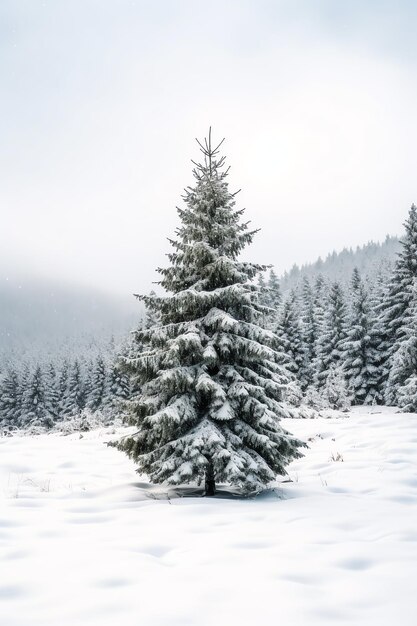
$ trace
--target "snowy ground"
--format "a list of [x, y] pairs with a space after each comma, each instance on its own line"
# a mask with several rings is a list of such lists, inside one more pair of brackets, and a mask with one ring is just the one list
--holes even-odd
[[103, 444], [111, 438], [104, 431], [70, 436], [54, 435], [0, 439], [0, 626], [153, 626], [262, 625], [303, 626], [351, 624], [357, 626], [414, 626], [417, 622], [417, 415], [402, 415], [385, 409], [382, 414], [353, 413], [346, 419], [286, 420], [286, 427], [310, 443], [305, 457], [290, 466], [291, 483], [283, 483], [275, 490], [253, 500], [189, 498], [167, 499], [162, 490], [150, 490], [140, 482], [130, 461], [123, 454]]

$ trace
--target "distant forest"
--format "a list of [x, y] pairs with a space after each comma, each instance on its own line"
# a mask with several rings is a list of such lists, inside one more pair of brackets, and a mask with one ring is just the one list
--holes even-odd
[[[417, 310], [413, 260], [417, 247], [417, 212], [413, 205], [407, 219], [405, 238], [387, 237], [383, 243], [369, 243], [361, 247], [331, 253], [323, 260], [292, 269], [279, 278], [273, 270], [259, 278], [259, 295], [262, 305], [270, 311], [263, 321], [264, 327], [274, 332], [289, 382], [286, 401], [291, 405], [314, 410], [344, 409], [353, 404], [396, 404], [406, 410], [417, 409], [417, 381], [414, 364]], [[50, 428], [80, 417], [85, 428], [97, 414], [100, 420], [111, 419], [113, 414], [120, 414], [120, 404], [141, 391], [134, 376], [129, 378], [130, 356], [135, 341], [129, 330], [158, 327], [160, 321], [130, 296], [131, 309], [115, 299], [82, 290], [72, 292], [43, 283], [22, 288], [16, 283], [0, 289], [0, 305], [2, 312], [2, 360], [0, 364], [0, 429]], [[129, 366], [120, 368], [121, 360]]]
[[283, 293], [297, 288], [306, 276], [312, 283], [320, 274], [329, 282], [339, 282], [343, 287], [347, 286], [351, 278], [353, 270], [357, 269], [365, 281], [373, 282], [377, 274], [382, 270], [388, 271], [395, 261], [401, 247], [399, 237], [387, 236], [384, 242], [380, 243], [371, 242], [355, 248], [345, 248], [340, 252], [334, 251], [328, 254], [324, 260], [320, 258], [313, 263], [305, 264], [300, 267], [295, 265], [280, 277], [280, 285]]
[[[0, 365], [12, 361], [23, 361], [34, 363], [80, 358], [93, 358], [99, 355], [110, 355], [116, 345], [124, 341], [130, 330], [136, 328], [143, 313], [140, 303], [129, 294], [124, 298], [113, 296], [78, 286], [64, 285], [45, 279], [11, 277], [7, 281], [4, 276], [0, 283]], [[371, 242], [363, 246], [330, 253], [324, 260], [320, 258], [313, 263], [299, 267], [295, 265], [279, 278], [280, 287], [283, 294], [302, 284], [304, 276], [313, 282], [320, 273], [329, 282], [338, 281], [345, 288], [350, 280], [354, 267], [358, 269], [363, 279], [373, 281], [381, 267], [387, 270], [393, 263], [400, 248], [399, 238], [388, 236], [383, 243]]]
[[106, 294], [99, 291], [76, 285], [61, 283], [51, 280], [15, 275], [0, 278], [0, 367], [6, 362], [23, 361], [33, 364], [40, 362], [70, 360], [83, 357], [93, 358], [99, 354], [109, 354], [113, 349], [114, 345], [125, 339], [130, 330], [138, 325], [141, 314], [141, 306], [130, 293], [123, 297]]

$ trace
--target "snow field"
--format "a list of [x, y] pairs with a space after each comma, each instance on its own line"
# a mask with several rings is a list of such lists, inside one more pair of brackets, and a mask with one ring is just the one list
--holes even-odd
[[377, 408], [353, 411], [347, 419], [282, 420], [285, 427], [310, 444], [303, 458], [292, 463], [288, 473], [293, 482], [283, 482], [255, 499], [175, 497], [175, 491], [148, 485], [124, 454], [103, 444], [114, 437], [104, 430], [67, 436], [49, 435], [0, 439], [0, 626], [91, 626], [96, 625], [194, 626], [263, 624], [290, 626], [342, 625], [369, 626], [415, 626], [417, 616], [417, 415]]

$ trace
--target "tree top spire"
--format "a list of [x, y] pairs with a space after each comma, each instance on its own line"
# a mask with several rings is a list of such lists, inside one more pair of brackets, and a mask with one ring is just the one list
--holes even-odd
[[[204, 138], [203, 143], [197, 138], [195, 138], [200, 150], [204, 156], [204, 163], [205, 169], [208, 169], [211, 177], [211, 175], [214, 167], [218, 168], [224, 165], [225, 157], [221, 157], [218, 161], [214, 158], [219, 154], [219, 150], [226, 138], [224, 138], [214, 147], [212, 147], [212, 140], [211, 135], [212, 129], [210, 125], [209, 129], [208, 136]], [[199, 170], [203, 170], [203, 165], [199, 164], [192, 160], [192, 162]]]

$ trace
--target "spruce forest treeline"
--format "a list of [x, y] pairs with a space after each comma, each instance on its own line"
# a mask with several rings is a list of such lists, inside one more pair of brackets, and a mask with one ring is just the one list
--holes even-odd
[[320, 257], [314, 262], [299, 266], [294, 264], [290, 270], [284, 272], [280, 279], [281, 293], [286, 293], [302, 282], [306, 276], [313, 284], [320, 273], [331, 282], [339, 282], [346, 289], [354, 268], [358, 269], [364, 279], [373, 281], [382, 270], [388, 273], [394, 264], [401, 245], [398, 237], [387, 235], [384, 241], [380, 243], [370, 242], [355, 248], [345, 248], [339, 252], [333, 251], [326, 256], [324, 260]]
[[115, 359], [107, 359], [100, 355], [89, 361], [83, 359], [65, 360], [59, 364], [54, 362], [31, 365], [26, 364], [21, 367], [9, 364], [3, 372], [0, 381], [0, 432], [9, 433], [19, 429], [36, 431], [48, 429], [67, 421], [83, 417], [87, 428], [89, 417], [99, 414], [102, 420], [110, 420], [120, 410], [119, 403], [130, 396], [131, 386], [129, 379], [118, 367]]
[[384, 404], [397, 406], [406, 411], [417, 411], [417, 208], [412, 205], [405, 223], [405, 231], [393, 268], [383, 262], [372, 276], [363, 277], [356, 267], [353, 271], [347, 287], [338, 281], [330, 281], [319, 273], [312, 282], [306, 275], [283, 298], [276, 275], [272, 269], [268, 280], [260, 279], [263, 301], [272, 311], [265, 323], [278, 337], [281, 347], [287, 358], [287, 367], [296, 377], [300, 392], [300, 399], [314, 408], [343, 408], [351, 404]]
[[[361, 273], [357, 267], [353, 269], [349, 282], [331, 280], [323, 268], [323, 273], [311, 272], [312, 279], [303, 270], [289, 291], [286, 278], [279, 280], [274, 270], [258, 279], [263, 304], [269, 312], [264, 315], [263, 326], [277, 335], [280, 352], [285, 355], [285, 367], [294, 383], [291, 388], [291, 403], [295, 405], [305, 404], [317, 410], [326, 408], [345, 409], [351, 404], [384, 404], [397, 406], [406, 411], [417, 411], [417, 208], [412, 205], [405, 223], [405, 232], [393, 263], [384, 258], [369, 271]], [[128, 372], [122, 370], [114, 352], [109, 351], [105, 355], [95, 354], [89, 360], [84, 357], [47, 362], [24, 364], [13, 362], [3, 366], [0, 375], [0, 432], [11, 432], [18, 429], [50, 428], [64, 421], [79, 417], [86, 413], [98, 413], [109, 420], [120, 411], [120, 400], [129, 399], [135, 384]], [[158, 322], [148, 310], [147, 328]], [[391, 247], [397, 245], [394, 239], [386, 239]]]

